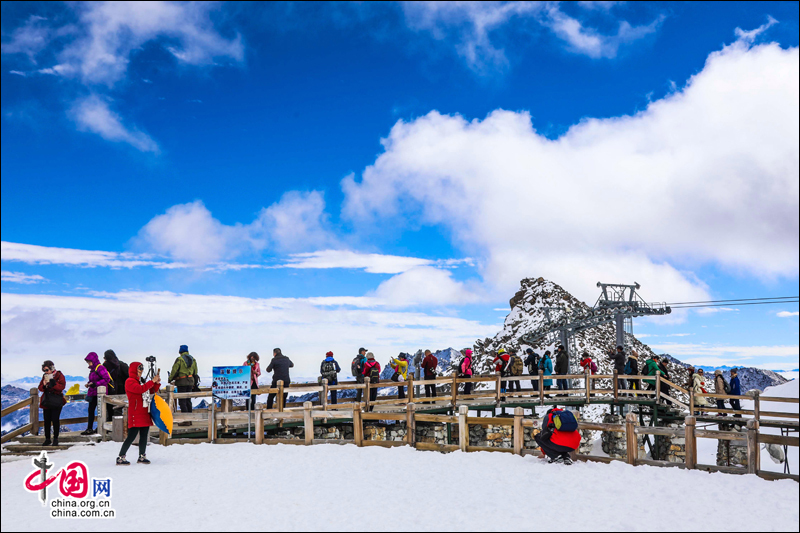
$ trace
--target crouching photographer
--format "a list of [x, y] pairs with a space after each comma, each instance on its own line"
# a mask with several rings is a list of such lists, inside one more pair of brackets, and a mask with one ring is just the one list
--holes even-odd
[[545, 415], [542, 431], [533, 437], [544, 455], [548, 456], [548, 463], [560, 463], [568, 465], [573, 464], [569, 454], [579, 447], [581, 438], [578, 428], [577, 420], [572, 412], [556, 408], [552, 408]]

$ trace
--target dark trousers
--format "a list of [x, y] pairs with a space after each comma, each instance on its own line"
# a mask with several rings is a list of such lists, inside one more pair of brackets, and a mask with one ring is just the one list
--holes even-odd
[[[254, 410], [256, 402], [256, 397], [258, 397], [254, 394], [251, 394], [250, 403], [250, 410]], [[251, 391], [252, 389], [256, 389], [258, 388], [257, 384], [253, 383], [251, 383]]]
[[338, 400], [338, 394], [337, 396], [338, 391], [336, 390], [331, 390], [330, 393], [331, 400], [331, 404], [337, 404]]
[[[277, 395], [276, 393], [269, 393], [267, 401], [267, 409], [272, 409], [274, 401]], [[283, 398], [283, 404], [285, 408], [288, 395], [288, 393], [284, 391]], [[273, 388], [277, 388], [277, 382], [273, 382], [271, 386]], [[288, 384], [284, 384], [285, 387]]]
[[[179, 408], [181, 413], [192, 413], [192, 403], [190, 398], [183, 398], [178, 400]], [[177, 386], [177, 392], [182, 393], [188, 392], [192, 392], [193, 387], [190, 384], [185, 386]]]
[[[355, 398], [356, 403], [360, 403], [362, 399], [363, 389], [356, 389], [356, 400]], [[364, 379], [363, 378], [359, 378], [357, 377], [355, 382], [363, 384], [364, 383]]]
[[[664, 383], [660, 384], [660, 393], [666, 394], [668, 395], [670, 391], [670, 389], [669, 385], [663, 384]], [[671, 405], [674, 403], [667, 399], [663, 399], [667, 405]]]
[[93, 429], [95, 418], [97, 405], [98, 403], [97, 396], [91, 396], [87, 398], [88, 404], [88, 422], [87, 429]]
[[566, 379], [557, 379], [557, 389], [560, 390], [568, 390], [568, 380]]
[[725, 409], [725, 401], [720, 399], [717, 399], [716, 402], [717, 409]]
[[519, 380], [512, 380], [508, 382], [509, 384], [508, 392], [512, 392], [515, 390], [515, 386], [517, 391], [521, 391], [521, 387], [520, 382]]
[[569, 457], [570, 452], [574, 451], [574, 449], [565, 446], [554, 444], [549, 440], [542, 438], [540, 433], [537, 433], [534, 437], [535, 441], [540, 447], [546, 456], [552, 459], [555, 459], [559, 457]]
[[463, 385], [465, 385], [464, 390], [464, 394], [468, 395], [471, 394], [472, 390], [473, 383], [471, 382], [467, 382]]
[[731, 408], [735, 410], [741, 410], [740, 400], [736, 399], [732, 399], [730, 400]]
[[532, 386], [532, 390], [538, 392], [539, 388], [539, 384], [538, 380], [534, 380], [531, 382]]
[[[378, 388], [371, 388], [370, 391], [370, 402], [375, 402], [377, 399]], [[369, 410], [369, 411], [373, 411], [374, 405], [370, 405]]]
[[398, 389], [398, 399], [404, 399], [405, 397], [405, 387], [401, 386], [398, 386], [397, 391]]
[[436, 391], [436, 386], [435, 384], [427, 385], [426, 383], [425, 388], [425, 393], [426, 397], [435, 397], [437, 396]]
[[59, 436], [60, 424], [60, 415], [63, 407], [58, 407], [52, 408], [43, 408], [44, 428], [45, 439], [49, 440], [51, 436], [51, 424], [53, 431], [53, 436], [56, 440]]
[[119, 456], [125, 456], [128, 450], [138, 435], [139, 439], [139, 443], [138, 446], [140, 455], [145, 455], [149, 431], [149, 427], [128, 428], [128, 435], [123, 444], [120, 450]]

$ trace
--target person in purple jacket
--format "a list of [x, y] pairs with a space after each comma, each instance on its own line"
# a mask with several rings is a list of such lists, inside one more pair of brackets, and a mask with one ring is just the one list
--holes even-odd
[[87, 384], [88, 418], [88, 425], [86, 430], [81, 433], [83, 435], [88, 435], [96, 433], [94, 427], [95, 415], [98, 402], [97, 397], [97, 387], [101, 386], [108, 387], [111, 381], [111, 377], [107, 370], [100, 361], [98, 355], [94, 352], [90, 352], [85, 358], [90, 371]]

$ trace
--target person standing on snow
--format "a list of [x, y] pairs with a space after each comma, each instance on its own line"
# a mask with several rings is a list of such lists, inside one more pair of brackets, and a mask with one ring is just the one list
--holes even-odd
[[[437, 375], [438, 359], [433, 355], [431, 351], [426, 349], [425, 352], [425, 356], [422, 362], [423, 376], [425, 380], [429, 380], [436, 379]], [[436, 391], [436, 384], [425, 384], [425, 395], [429, 398], [437, 396]]]
[[108, 388], [111, 381], [111, 377], [106, 368], [100, 363], [98, 355], [94, 352], [90, 352], [85, 359], [90, 370], [87, 386], [88, 416], [88, 425], [86, 430], [80, 433], [83, 435], [88, 435], [96, 433], [94, 426], [95, 417], [98, 400], [97, 399], [97, 388], [101, 386]]
[[[351, 364], [351, 373], [355, 378], [357, 383], [364, 383], [364, 374], [363, 372], [366, 361], [366, 355], [367, 349], [363, 347], [359, 349], [357, 356], [353, 360]], [[361, 402], [363, 390], [361, 389], [356, 389], [356, 404]]]
[[126, 453], [138, 435], [139, 458], [136, 463], [145, 464], [151, 464], [146, 457], [146, 449], [149, 432], [149, 427], [153, 424], [149, 411], [150, 398], [159, 391], [161, 378], [159, 373], [153, 379], [143, 384], [141, 378], [144, 368], [143, 364], [139, 362], [132, 362], [129, 368], [129, 376], [125, 383], [125, 389], [128, 401], [128, 435], [123, 443], [116, 461], [116, 465], [127, 465], [131, 464], [126, 459]]
[[[271, 388], [278, 388], [278, 381], [282, 381], [284, 386], [283, 405], [285, 406], [288, 395], [286, 391], [291, 383], [289, 369], [293, 367], [293, 362], [287, 356], [283, 355], [280, 348], [273, 349], [273, 358], [265, 371], [273, 373]], [[272, 408], [276, 393], [269, 393], [267, 403], [267, 410]]]
[[[364, 366], [363, 375], [365, 378], [369, 377], [372, 385], [380, 382], [380, 377], [381, 367], [379, 363], [375, 358], [373, 352], [368, 352], [366, 355], [367, 360]], [[370, 402], [376, 401], [378, 389], [376, 387], [370, 389], [370, 393], [369, 398]], [[370, 404], [369, 411], [373, 411], [374, 405]]]
[[[251, 390], [259, 388], [258, 378], [260, 377], [261, 373], [259, 360], [261, 359], [256, 352], [251, 352], [247, 357], [245, 363], [244, 361], [243, 366], [249, 366], [251, 378], [250, 384]], [[250, 405], [252, 411], [255, 407], [257, 395], [251, 394]]]
[[[325, 359], [321, 362], [320, 371], [321, 379], [326, 379], [329, 386], [338, 384], [338, 374], [341, 370], [340, 365], [335, 361], [333, 351], [327, 351]], [[338, 399], [337, 390], [330, 390], [331, 404], [337, 404]]]
[[66, 384], [65, 378], [63, 374], [55, 369], [54, 363], [50, 360], [45, 360], [42, 365], [43, 376], [38, 386], [38, 390], [43, 393], [39, 400], [39, 406], [43, 411], [45, 439], [42, 446], [51, 446], [51, 427], [52, 425], [53, 436], [52, 445], [56, 446], [60, 445], [58, 441], [60, 429], [60, 413], [66, 401], [63, 394]]
[[[181, 345], [179, 348], [179, 355], [176, 359], [171, 370], [168, 381], [176, 385], [178, 393], [192, 392], [198, 380], [198, 369], [196, 360], [189, 354], [188, 345]], [[192, 413], [192, 402], [191, 398], [180, 398], [178, 402], [181, 413]]]

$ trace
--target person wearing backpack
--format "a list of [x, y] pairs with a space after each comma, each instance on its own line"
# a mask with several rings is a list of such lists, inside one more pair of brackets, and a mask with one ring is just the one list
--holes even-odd
[[[473, 376], [472, 359], [473, 351], [469, 348], [465, 348], [462, 352], [464, 356], [459, 366], [459, 377], [470, 378]], [[464, 394], [468, 395], [472, 393], [473, 382], [465, 382]]]
[[622, 378], [626, 373], [626, 359], [623, 347], [618, 345], [615, 352], [613, 348], [609, 350], [608, 355], [613, 364], [613, 368], [617, 371], [618, 379], [618, 389], [627, 390], [627, 384], [626, 379]]
[[[353, 377], [355, 377], [357, 383], [364, 383], [364, 366], [366, 362], [366, 355], [367, 349], [363, 348], [358, 349], [358, 353], [351, 363], [351, 373]], [[361, 402], [363, 390], [361, 389], [356, 389], [356, 404]]]
[[[110, 349], [104, 352], [104, 360], [103, 365], [108, 371], [111, 377], [111, 381], [109, 385], [108, 394], [119, 395], [125, 394], [124, 385], [129, 373], [129, 368], [127, 364], [119, 360], [114, 351]], [[114, 407], [109, 404], [107, 410], [107, 421], [112, 421], [115, 412], [121, 414], [124, 408], [119, 407]]]
[[[643, 369], [642, 374], [648, 376], [655, 376], [660, 374], [660, 370], [658, 366], [659, 360], [659, 356], [653, 355], [646, 361]], [[644, 380], [647, 382], [648, 390], [656, 391], [655, 380]], [[656, 402], [658, 399], [656, 396]]]
[[42, 446], [51, 446], [51, 425], [53, 434], [52, 446], [59, 446], [60, 417], [61, 411], [66, 402], [63, 392], [66, 386], [66, 382], [63, 373], [55, 369], [54, 363], [50, 360], [45, 360], [42, 365], [43, 376], [38, 386], [38, 390], [43, 393], [39, 400], [39, 407], [43, 412], [45, 439]]
[[[664, 379], [671, 380], [668, 367], [666, 365], [664, 359], [659, 358], [658, 363], [658, 368], [661, 373], [661, 375]], [[662, 380], [660, 384], [660, 392], [664, 394], [669, 395], [670, 391], [670, 386]], [[664, 402], [668, 405], [673, 405], [673, 402], [665, 398], [664, 397]]]
[[[715, 372], [714, 385], [715, 383], [715, 394], [729, 394], [730, 387], [729, 386], [724, 378], [722, 370], [718, 369]], [[718, 409], [725, 409], [725, 400], [717, 398], [716, 401], [716, 405]], [[727, 413], [717, 413], [717, 416], [727, 416]]]
[[[329, 386], [338, 384], [338, 374], [341, 370], [340, 365], [335, 360], [333, 356], [334, 355], [332, 351], [328, 351], [325, 358], [322, 362], [320, 368], [321, 379], [326, 379]], [[337, 390], [330, 390], [331, 404], [337, 404], [338, 400]]]
[[[526, 351], [527, 356], [524, 363], [528, 370], [529, 375], [534, 376], [538, 376], [540, 356], [531, 349], [533, 348], [527, 348]], [[538, 387], [539, 385], [538, 380], [532, 380], [531, 382], [533, 391], [536, 392], [539, 390]]]
[[[514, 376], [518, 376], [522, 375], [524, 368], [524, 364], [522, 358], [518, 356], [515, 349], [511, 348], [511, 352], [509, 364], [509, 375]], [[508, 385], [509, 391], [513, 392], [515, 389], [519, 392], [521, 392], [520, 380], [509, 380]]]
[[[741, 394], [741, 388], [740, 381], [738, 375], [738, 369], [734, 368], [730, 371], [731, 378], [729, 390], [729, 394], [737, 396]], [[741, 410], [741, 407], [739, 399], [731, 399], [730, 402], [732, 409], [737, 410]], [[741, 414], [734, 414], [733, 417], [741, 418]]]
[[[559, 345], [556, 353], [555, 374], [560, 375], [569, 375], [569, 357], [563, 345]], [[558, 390], [568, 390], [569, 386], [568, 379], [557, 379], [557, 386]]]
[[[430, 350], [426, 349], [425, 352], [425, 356], [422, 362], [423, 375], [425, 380], [429, 380], [436, 379], [437, 375], [438, 359], [434, 356]], [[437, 396], [436, 391], [436, 384], [425, 384], [425, 395], [429, 398], [434, 398]]]
[[[543, 371], [543, 376], [549, 376], [553, 374], [553, 364], [551, 358], [551, 353], [548, 349], [544, 354], [542, 358], [539, 363], [539, 369]], [[543, 379], [543, 390], [548, 392], [551, 388], [552, 384], [552, 379]], [[549, 395], [545, 395], [545, 397], [550, 397]]]
[[[283, 355], [280, 348], [273, 349], [273, 357], [265, 372], [273, 373], [272, 379], [271, 388], [277, 388], [279, 380], [283, 382], [284, 389], [283, 400], [283, 404], [285, 407], [288, 394], [287, 390], [291, 382], [289, 369], [293, 367], [293, 362], [287, 356]], [[273, 402], [276, 397], [276, 393], [269, 393], [267, 401], [267, 409], [272, 409]]]
[[90, 370], [87, 386], [88, 416], [88, 422], [87, 429], [80, 434], [84, 435], [88, 435], [96, 433], [94, 426], [95, 417], [97, 405], [97, 387], [102, 386], [107, 388], [111, 381], [111, 377], [106, 368], [100, 363], [98, 355], [94, 352], [90, 352], [85, 359]]
[[[506, 377], [509, 375], [510, 363], [510, 356], [504, 348], [500, 348], [497, 352], [493, 360], [495, 367], [495, 372], [498, 373], [502, 377]], [[501, 393], [506, 393], [507, 380], [501, 380]], [[501, 401], [505, 401], [505, 397], [501, 397]]]
[[[177, 388], [178, 393], [192, 392], [196, 384], [198, 373], [197, 361], [189, 353], [187, 344], [179, 346], [179, 354], [174, 363], [169, 375], [168, 382], [174, 384]], [[191, 398], [178, 399], [179, 408], [182, 413], [192, 413], [192, 402]]]
[[[247, 357], [243, 365], [244, 366], [249, 366], [251, 371], [250, 374], [251, 375], [250, 386], [251, 390], [260, 388], [259, 387], [258, 379], [261, 373], [259, 360], [261, 359], [256, 352], [251, 352]], [[255, 408], [257, 394], [251, 394], [250, 405], [251, 410]]]
[[[379, 363], [375, 358], [373, 352], [367, 352], [366, 357], [366, 362], [364, 366], [363, 375], [365, 378], [369, 376], [371, 384], [377, 384], [380, 380], [381, 367]], [[370, 394], [369, 398], [370, 402], [376, 401], [378, 389], [376, 387], [370, 389]], [[369, 411], [373, 410], [374, 406], [370, 404]]]
[[[631, 352], [628, 357], [625, 368], [625, 374], [630, 376], [634, 376], [639, 374], [638, 367], [638, 354], [635, 350], [631, 350]], [[631, 388], [628, 390], [641, 390], [640, 380], [628, 378], [628, 386]]]
[[572, 465], [570, 454], [580, 446], [581, 438], [576, 418], [572, 412], [553, 407], [546, 414], [542, 430], [533, 437], [543, 453], [548, 457], [548, 463], [561, 463], [567, 465]]
[[[397, 358], [390, 358], [390, 366], [394, 373], [392, 376], [392, 381], [403, 382], [407, 380], [408, 366], [407, 355], [401, 352]], [[405, 386], [397, 386], [398, 394], [398, 399], [405, 399]]]

